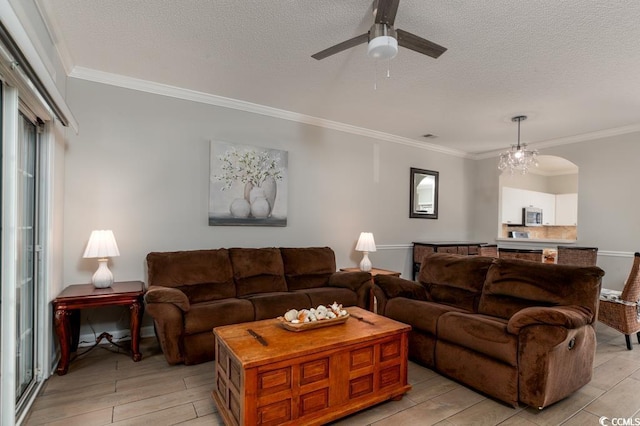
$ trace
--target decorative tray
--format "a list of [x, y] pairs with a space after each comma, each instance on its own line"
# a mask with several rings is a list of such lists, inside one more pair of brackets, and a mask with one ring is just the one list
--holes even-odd
[[281, 316], [277, 318], [284, 329], [296, 332], [303, 331], [337, 325], [345, 323], [349, 317], [349, 312], [346, 315], [339, 317], [331, 319], [325, 319], [311, 322], [301, 323], [292, 323], [287, 321]]

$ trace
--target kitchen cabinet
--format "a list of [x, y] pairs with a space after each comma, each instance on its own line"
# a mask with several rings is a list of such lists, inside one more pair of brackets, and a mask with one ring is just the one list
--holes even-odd
[[523, 224], [522, 209], [530, 206], [542, 209], [543, 215], [543, 225], [550, 226], [556, 225], [556, 195], [554, 194], [540, 192], [507, 187], [502, 187], [502, 196], [501, 219], [502, 223], [512, 225], [519, 225]]
[[554, 194], [547, 193], [535, 192], [535, 202], [537, 203], [532, 206], [542, 208], [543, 225], [548, 226], [552, 226], [556, 224], [556, 198]]
[[577, 224], [578, 200], [577, 193], [571, 193], [567, 194], [556, 194], [556, 212], [555, 223], [559, 226], [576, 226]]
[[507, 187], [503, 187], [502, 190], [501, 217], [501, 222], [505, 224], [514, 225], [523, 225], [523, 217], [522, 208], [528, 205], [528, 201], [526, 192], [531, 192], [515, 188]]

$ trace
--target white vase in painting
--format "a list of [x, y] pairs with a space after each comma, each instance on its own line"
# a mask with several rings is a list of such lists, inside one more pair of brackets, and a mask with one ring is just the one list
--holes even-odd
[[250, 192], [249, 197], [251, 208], [251, 213], [253, 217], [258, 218], [266, 218], [270, 215], [271, 211], [271, 207], [265, 195], [264, 189], [260, 187], [253, 187]]
[[246, 199], [242, 198], [236, 198], [231, 204], [230, 208], [230, 212], [233, 217], [242, 218], [247, 218], [251, 211], [251, 207], [249, 203]]
[[273, 211], [277, 193], [277, 185], [276, 180], [272, 177], [267, 177], [261, 186], [263, 188], [265, 196], [269, 204], [270, 208], [270, 212], [269, 216], [271, 216], [271, 212]]

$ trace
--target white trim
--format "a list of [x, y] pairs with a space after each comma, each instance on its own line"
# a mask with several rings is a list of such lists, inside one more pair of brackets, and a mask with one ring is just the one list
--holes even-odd
[[400, 250], [411, 249], [413, 248], [413, 244], [389, 244], [387, 245], [377, 245], [376, 247], [377, 251], [394, 250]]
[[0, 0], [0, 16], [2, 16], [2, 22], [19, 48], [33, 70], [36, 74], [59, 109], [73, 129], [78, 133], [78, 124], [52, 77], [49, 73], [45, 64], [26, 31], [8, 0]]
[[[112, 336], [113, 340], [117, 343], [121, 341], [129, 341], [131, 338], [131, 333], [129, 327], [124, 329], [105, 331]], [[96, 339], [97, 335], [93, 333], [86, 333], [81, 335], [80, 334], [78, 341], [80, 342], [77, 347], [82, 347], [87, 348], [93, 346]], [[141, 327], [140, 334], [140, 338], [155, 337], [155, 331], [153, 326], [147, 326]]]
[[635, 252], [610, 251], [599, 250], [597, 254], [598, 256], [611, 257], [616, 257], [633, 258], [635, 254]]
[[185, 100], [232, 109], [321, 127], [357, 135], [419, 148], [463, 158], [471, 158], [469, 154], [462, 151], [448, 148], [386, 133], [298, 113], [257, 104], [178, 87], [92, 69], [76, 66], [69, 75], [69, 77], [155, 94]]
[[[391, 142], [468, 159], [479, 160], [495, 157], [504, 150], [497, 150], [476, 154], [419, 141], [412, 139], [316, 117], [248, 102], [178, 87], [82, 67], [76, 65], [68, 76], [75, 78], [169, 97], [233, 109], [316, 126], [380, 140]], [[539, 149], [583, 142], [636, 132], [640, 132], [640, 124], [637, 124], [561, 138], [539, 142], [529, 143], [529, 147]]]
[[69, 75], [73, 69], [74, 61], [72, 56], [64, 39], [61, 35], [60, 27], [59, 23], [51, 9], [53, 3], [41, 0], [35, 0], [36, 6], [47, 30], [50, 38], [57, 51], [58, 55], [66, 74]]
[[2, 237], [0, 242], [2, 246], [1, 297], [2, 302], [0, 311], [2, 328], [0, 335], [0, 393], [2, 397], [0, 401], [0, 424], [9, 426], [15, 424], [16, 378], [16, 364], [14, 355], [16, 354], [16, 285], [18, 249], [17, 245], [18, 197], [18, 182], [16, 178], [18, 174], [18, 109], [19, 103], [17, 89], [4, 84], [2, 100], [2, 208]]
[[[640, 132], [640, 124], [636, 124], [587, 133], [566, 137], [537, 142], [528, 143], [528, 147], [531, 149], [541, 149], [565, 145], [612, 137], [622, 135], [638, 132]], [[495, 150], [473, 155], [472, 158], [477, 160], [490, 158], [498, 156], [502, 152], [509, 147], [499, 150]]]

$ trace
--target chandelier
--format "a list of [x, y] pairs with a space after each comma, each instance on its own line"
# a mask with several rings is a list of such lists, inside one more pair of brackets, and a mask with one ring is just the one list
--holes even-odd
[[508, 170], [511, 175], [512, 175], [517, 171], [524, 175], [528, 172], [529, 168], [538, 166], [537, 158], [538, 152], [537, 150], [527, 150], [527, 144], [524, 143], [520, 144], [520, 123], [528, 118], [524, 115], [512, 117], [512, 121], [513, 121], [518, 123], [518, 137], [517, 144], [511, 145], [511, 149], [500, 154], [500, 159], [498, 169], [502, 171]]

